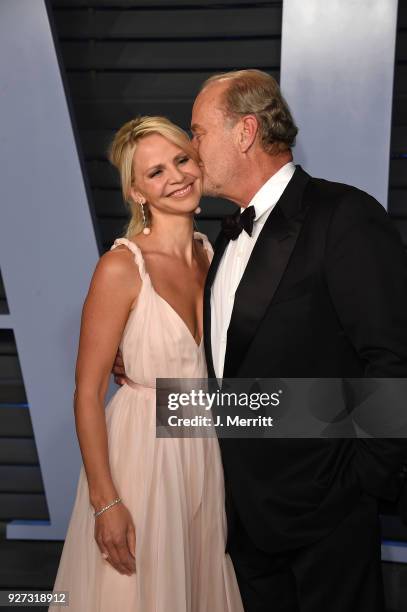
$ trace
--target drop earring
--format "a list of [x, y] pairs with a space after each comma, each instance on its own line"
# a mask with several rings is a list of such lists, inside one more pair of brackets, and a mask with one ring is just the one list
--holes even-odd
[[151, 231], [149, 227], [147, 227], [147, 222], [145, 213], [144, 208], [144, 203], [146, 202], [139, 201], [140, 207], [141, 205], [141, 209], [143, 220], [143, 225], [144, 227], [142, 231], [144, 232], [142, 233], [146, 235], [150, 234]]
[[198, 214], [201, 213], [201, 209], [199, 206], [195, 209], [194, 214]]

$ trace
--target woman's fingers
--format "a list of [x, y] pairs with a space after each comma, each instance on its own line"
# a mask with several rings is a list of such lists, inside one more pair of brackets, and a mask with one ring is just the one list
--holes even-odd
[[121, 566], [124, 567], [126, 573], [131, 574], [135, 573], [135, 559], [130, 553], [129, 547], [128, 547], [126, 538], [123, 538], [120, 542], [116, 544], [116, 549]]
[[118, 548], [115, 542], [112, 540], [104, 543], [106, 548], [109, 558], [107, 559], [112, 566], [121, 574], [128, 574], [130, 573], [126, 566], [122, 563]]
[[135, 550], [136, 538], [134, 522], [130, 513], [124, 504], [121, 504], [103, 514], [96, 520], [95, 527], [95, 537], [102, 555], [117, 571], [123, 574], [131, 575], [136, 572], [135, 557]]
[[133, 560], [134, 560], [134, 571], [137, 571], [136, 566], [135, 552], [136, 548], [136, 535], [134, 525], [130, 522], [127, 532], [127, 544], [128, 548]]

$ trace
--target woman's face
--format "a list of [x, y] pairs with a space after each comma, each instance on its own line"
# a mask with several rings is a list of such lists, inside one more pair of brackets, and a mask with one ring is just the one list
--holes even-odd
[[154, 215], [154, 210], [175, 214], [186, 213], [192, 213], [197, 206], [202, 192], [201, 171], [197, 163], [180, 147], [159, 134], [151, 134], [141, 139], [138, 143], [133, 159], [134, 182], [135, 186], [132, 190], [132, 197], [137, 201], [146, 200]]

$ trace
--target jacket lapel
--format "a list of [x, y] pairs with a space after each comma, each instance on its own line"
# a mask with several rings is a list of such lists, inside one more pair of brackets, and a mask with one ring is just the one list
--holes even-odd
[[211, 342], [211, 288], [218, 268], [227, 245], [229, 241], [221, 231], [215, 243], [213, 259], [209, 268], [204, 289], [204, 343], [208, 374], [208, 378], [217, 378], [214, 369]]
[[306, 211], [305, 201], [303, 201], [304, 191], [310, 177], [298, 166], [280, 199], [270, 214], [257, 240], [236, 293], [230, 324], [228, 329], [224, 371], [224, 378], [236, 376], [258, 326], [275, 294], [288, 263], [298, 237]]

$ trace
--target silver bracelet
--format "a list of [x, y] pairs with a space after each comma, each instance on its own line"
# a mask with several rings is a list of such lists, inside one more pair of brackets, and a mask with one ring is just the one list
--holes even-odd
[[114, 505], [122, 501], [121, 498], [116, 498], [116, 499], [111, 502], [111, 503], [104, 507], [100, 510], [94, 513], [94, 517], [96, 517]]

